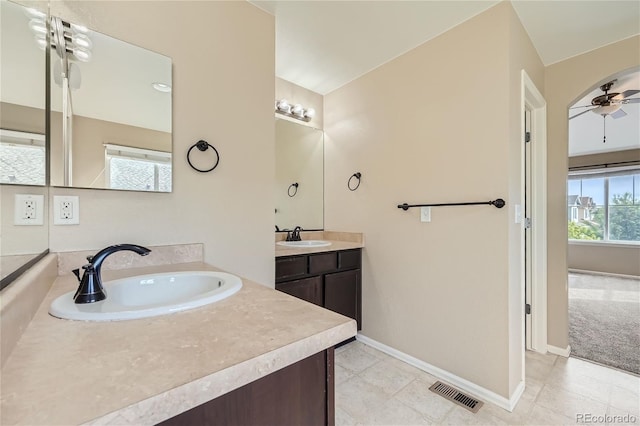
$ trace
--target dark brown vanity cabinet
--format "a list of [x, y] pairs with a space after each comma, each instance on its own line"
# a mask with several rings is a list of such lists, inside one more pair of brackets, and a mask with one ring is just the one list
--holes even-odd
[[361, 330], [361, 249], [347, 250], [280, 257], [276, 258], [276, 289], [357, 320], [358, 330]]

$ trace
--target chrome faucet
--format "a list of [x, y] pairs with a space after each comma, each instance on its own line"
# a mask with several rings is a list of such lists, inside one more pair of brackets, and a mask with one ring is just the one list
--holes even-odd
[[102, 264], [107, 257], [116, 252], [126, 250], [135, 252], [142, 256], [148, 255], [151, 250], [142, 246], [131, 244], [121, 244], [108, 247], [100, 251], [94, 256], [86, 256], [89, 263], [83, 266], [84, 272], [80, 279], [79, 268], [72, 271], [78, 279], [80, 284], [74, 296], [74, 300], [76, 304], [94, 303], [106, 299], [106, 293], [102, 285], [101, 276], [101, 268]]

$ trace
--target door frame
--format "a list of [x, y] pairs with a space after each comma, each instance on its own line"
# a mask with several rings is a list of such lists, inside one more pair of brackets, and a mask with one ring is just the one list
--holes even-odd
[[[547, 172], [546, 101], [524, 69], [521, 74], [521, 131], [522, 139], [521, 162], [523, 166], [521, 176], [521, 202], [524, 206], [525, 186], [524, 168], [525, 154], [525, 109], [529, 109], [531, 113], [531, 180], [530, 197], [532, 208], [532, 216], [531, 239], [532, 244], [531, 263], [531, 330], [523, 330], [523, 348], [526, 344], [524, 337], [527, 331], [531, 336], [531, 348], [526, 348], [542, 353], [547, 353], [547, 214], [546, 210], [547, 202]], [[523, 248], [522, 270], [521, 277], [523, 297], [525, 293], [525, 272], [524, 246]], [[525, 244], [523, 224], [522, 244]], [[525, 320], [523, 316], [522, 327], [525, 328]]]

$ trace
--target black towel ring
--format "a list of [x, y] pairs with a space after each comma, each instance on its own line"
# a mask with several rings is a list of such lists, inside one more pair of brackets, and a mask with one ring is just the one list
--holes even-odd
[[[288, 188], [288, 196], [290, 197], [294, 197], [297, 193], [299, 184], [296, 182], [297, 183], [292, 183]], [[293, 193], [291, 192], [292, 188], [294, 189]]]
[[[360, 185], [361, 181], [361, 176], [362, 176], [360, 172], [356, 172], [350, 177], [347, 184], [348, 188], [350, 191], [354, 191], [358, 189]], [[357, 183], [354, 188], [351, 186], [351, 182], [353, 178], [356, 178], [357, 179]]]
[[[195, 170], [199, 172], [204, 173], [209, 172], [213, 170], [218, 166], [220, 158], [218, 152], [215, 147], [210, 144], [206, 141], [200, 140], [189, 148], [187, 155], [187, 160], [189, 165]], [[215, 163], [211, 168], [207, 169], [199, 169], [193, 165], [190, 159], [190, 154], [194, 148], [197, 148], [198, 150], [203, 152], [210, 148], [214, 151], [216, 155], [216, 159]]]

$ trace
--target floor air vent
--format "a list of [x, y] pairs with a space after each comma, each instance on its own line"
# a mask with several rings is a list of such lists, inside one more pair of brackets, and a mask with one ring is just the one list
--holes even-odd
[[480, 409], [483, 404], [484, 403], [467, 395], [450, 386], [438, 381], [437, 380], [429, 389], [439, 395], [465, 408], [474, 413], [475, 413]]

